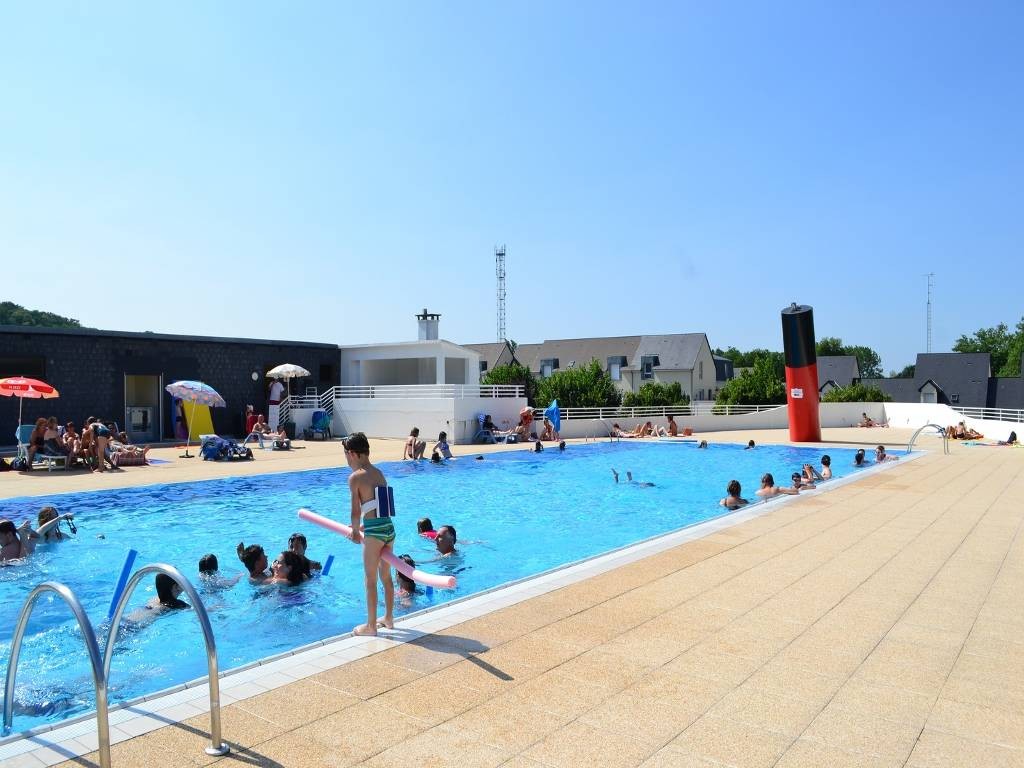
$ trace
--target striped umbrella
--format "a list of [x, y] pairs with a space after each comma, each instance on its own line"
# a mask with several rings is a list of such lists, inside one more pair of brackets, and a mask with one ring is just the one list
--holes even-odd
[[[194, 417], [196, 404], [201, 404], [213, 407], [225, 407], [226, 403], [222, 396], [214, 389], [203, 382], [188, 380], [181, 380], [165, 386], [165, 390], [174, 397], [179, 398], [184, 401], [191, 401], [193, 405], [192, 412]], [[186, 444], [186, 452], [181, 458], [192, 458], [188, 450], [190, 442], [191, 430], [189, 427]]]
[[18, 428], [21, 424], [23, 399], [55, 398], [59, 397], [59, 392], [52, 386], [40, 380], [22, 377], [0, 378], [0, 396], [15, 396], [19, 398], [19, 405]]

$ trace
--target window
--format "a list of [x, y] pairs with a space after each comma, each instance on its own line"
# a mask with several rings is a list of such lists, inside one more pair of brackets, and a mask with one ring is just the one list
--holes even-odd
[[479, 369], [480, 373], [484, 373], [488, 370], [488, 365], [487, 361], [483, 360], [482, 359], [479, 363]]
[[661, 364], [657, 355], [651, 355], [641, 357], [641, 379], [652, 379], [654, 374], [653, 368]]
[[703, 360], [702, 360], [700, 361], [699, 362], [699, 377], [702, 381], [703, 379], [703, 370], [704, 372]]
[[958, 403], [959, 401], [959, 394], [957, 393], [953, 393], [950, 395], [950, 399], [952, 403]]
[[544, 359], [540, 361], [540, 377], [545, 378], [551, 376], [554, 370], [558, 369], [559, 365], [559, 361], [556, 357], [552, 359]]
[[607, 369], [610, 378], [614, 381], [620, 381], [622, 378], [622, 368], [626, 365], [627, 361], [625, 356], [612, 356], [607, 358]]

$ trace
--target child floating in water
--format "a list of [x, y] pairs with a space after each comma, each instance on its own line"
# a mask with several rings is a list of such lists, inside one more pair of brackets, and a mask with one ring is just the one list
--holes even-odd
[[[351, 523], [353, 544], [363, 544], [364, 579], [367, 605], [367, 622], [352, 629], [354, 636], [376, 636], [379, 625], [393, 630], [394, 588], [390, 566], [380, 558], [385, 549], [390, 551], [396, 536], [392, 520], [394, 511], [387, 501], [387, 508], [381, 508], [377, 489], [387, 489], [387, 482], [380, 470], [370, 463], [368, 440], [362, 432], [356, 432], [343, 442], [347, 462], [352, 471], [348, 481], [351, 495]], [[377, 577], [384, 585], [385, 613], [382, 621], [377, 621]], [[390, 496], [386, 492], [380, 495], [385, 501]]]
[[433, 527], [432, 521], [427, 517], [426, 517], [419, 520], [417, 524], [417, 530], [419, 535], [432, 540], [437, 538], [437, 532]]

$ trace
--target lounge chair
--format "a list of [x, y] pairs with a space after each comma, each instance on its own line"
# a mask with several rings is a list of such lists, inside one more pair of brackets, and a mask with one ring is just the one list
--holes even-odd
[[[48, 471], [52, 471], [55, 466], [63, 466], [64, 470], [68, 468], [68, 457], [64, 455], [53, 455], [37, 451], [33, 457], [31, 468], [46, 466]], [[22, 424], [16, 430], [15, 435], [18, 445], [17, 458], [28, 461], [28, 443], [35, 426], [29, 424]]]
[[478, 414], [477, 419], [479, 427], [472, 441], [478, 444], [493, 444], [497, 442], [493, 429], [483, 427], [487, 418], [487, 414]]
[[313, 440], [318, 439], [318, 434], [320, 439], [332, 439], [330, 414], [323, 410], [315, 410], [312, 415], [312, 419], [310, 427], [305, 432], [305, 436], [307, 440]]

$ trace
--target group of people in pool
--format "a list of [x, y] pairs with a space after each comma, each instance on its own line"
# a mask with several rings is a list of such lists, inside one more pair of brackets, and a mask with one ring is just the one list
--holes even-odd
[[[800, 471], [794, 471], [791, 476], [791, 486], [778, 486], [771, 472], [762, 475], [760, 488], [756, 492], [757, 496], [766, 500], [780, 495], [797, 495], [802, 490], [811, 490], [816, 488], [816, 483], [832, 479], [831, 457], [827, 453], [821, 457], [821, 471], [810, 464], [804, 464]], [[748, 504], [748, 500], [742, 497], [741, 483], [734, 478], [727, 485], [725, 497], [720, 500], [720, 505], [732, 509]], [[883, 445], [878, 445], [875, 450], [874, 464], [898, 460], [899, 457], [887, 454]], [[864, 449], [859, 449], [855, 454], [853, 464], [857, 466], [863, 466], [868, 463]], [[753, 447], [752, 442], [747, 448]]]
[[[17, 527], [12, 520], [0, 519], [0, 565], [22, 562], [33, 554], [37, 545], [52, 542], [64, 541], [77, 532], [74, 522], [74, 515], [70, 513], [60, 514], [54, 506], [46, 505], [39, 511], [37, 518], [37, 525], [34, 529], [29, 518], [25, 518]], [[67, 523], [68, 533], [61, 531], [59, 527], [62, 522]]]

